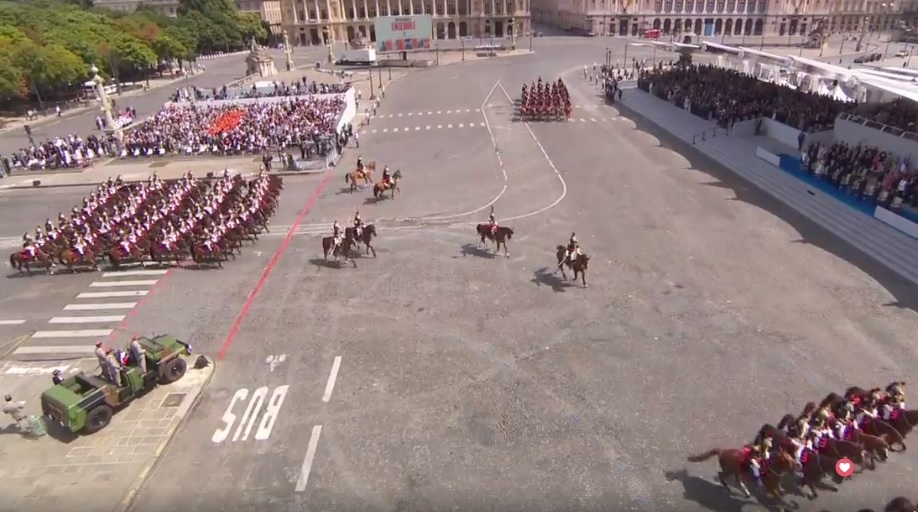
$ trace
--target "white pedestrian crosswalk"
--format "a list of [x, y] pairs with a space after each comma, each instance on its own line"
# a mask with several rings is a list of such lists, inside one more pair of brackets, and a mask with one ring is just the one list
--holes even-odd
[[426, 131], [450, 129], [479, 129], [488, 127], [485, 122], [471, 122], [469, 123], [441, 124], [420, 125], [414, 126], [373, 129], [365, 129], [363, 133], [406, 133]]
[[[130, 312], [169, 271], [159, 270], [138, 269], [119, 272], [104, 272], [93, 282], [88, 285], [90, 289], [106, 291], [90, 291], [79, 293], [72, 302], [62, 308], [66, 315], [52, 317], [47, 322], [47, 328], [35, 332], [12, 353], [13, 357], [43, 359], [83, 357], [93, 357], [94, 341], [102, 341], [116, 331], [120, 323], [125, 320]], [[143, 276], [147, 279], [136, 279]]]

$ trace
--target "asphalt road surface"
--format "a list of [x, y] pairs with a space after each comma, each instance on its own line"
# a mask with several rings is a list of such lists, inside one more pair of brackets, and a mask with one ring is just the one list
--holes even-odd
[[[347, 193], [340, 169], [327, 176], [287, 178], [276, 230], [293, 225], [288, 236], [269, 236], [219, 272], [175, 271], [127, 323], [133, 331], [165, 330], [192, 341], [199, 352], [219, 357], [215, 380], [136, 500], [135, 510], [185, 509], [362, 510], [749, 510], [762, 508], [727, 492], [712, 480], [716, 463], [688, 465], [687, 455], [748, 443], [761, 425], [849, 385], [874, 386], [909, 377], [918, 360], [911, 338], [918, 325], [915, 297], [839, 243], [695, 155], [679, 155], [686, 149], [601, 105], [595, 89], [581, 81], [575, 70], [604, 55], [605, 40], [543, 38], [535, 55], [430, 69], [401, 79], [361, 138], [363, 157], [404, 171], [397, 199], [367, 203], [368, 191]], [[893, 496], [914, 492], [916, 456], [908, 452], [812, 502], [791, 493], [801, 510], [850, 510], [881, 506]], [[523, 124], [514, 121], [512, 103], [523, 81], [564, 75], [579, 108], [576, 122]], [[358, 207], [364, 220], [380, 224], [376, 255], [339, 266], [322, 261], [319, 234], [329, 233], [333, 219], [344, 223]], [[574, 230], [591, 259], [587, 289], [553, 275], [556, 245], [565, 243]], [[477, 250], [473, 225], [486, 219], [491, 202], [500, 222], [514, 229], [509, 258]], [[353, 165], [353, 151], [339, 169]]]

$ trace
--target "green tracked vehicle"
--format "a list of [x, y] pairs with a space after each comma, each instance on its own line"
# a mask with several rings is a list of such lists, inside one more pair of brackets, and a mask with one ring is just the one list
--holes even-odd
[[81, 372], [67, 378], [44, 392], [41, 396], [42, 411], [48, 420], [74, 433], [92, 434], [107, 427], [115, 412], [121, 409], [134, 399], [153, 389], [159, 384], [169, 384], [183, 377], [188, 366], [183, 356], [191, 355], [191, 346], [169, 335], [160, 335], [153, 338], [138, 338], [146, 353], [147, 370], [145, 374], [134, 362], [124, 365], [120, 373], [120, 385], [116, 385], [101, 377]]

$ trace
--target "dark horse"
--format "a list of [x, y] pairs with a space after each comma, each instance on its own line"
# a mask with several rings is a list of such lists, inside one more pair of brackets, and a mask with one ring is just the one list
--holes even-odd
[[387, 185], [381, 181], [375, 184], [373, 188], [373, 192], [374, 198], [378, 200], [384, 198], [384, 191], [391, 190], [390, 198], [394, 199], [396, 192], [401, 190], [398, 187], [398, 182], [402, 177], [401, 170], [397, 170], [390, 176], [390, 183]]
[[[584, 287], [588, 287], [585, 276], [588, 268], [588, 263], [590, 259], [590, 256], [586, 254], [578, 254], [575, 258], [565, 261], [566, 250], [565, 246], [559, 245], [556, 252], [558, 264], [565, 280], [568, 279], [564, 270], [565, 265], [573, 270], [575, 282], [579, 273]], [[561, 264], [564, 260], [564, 265]]]
[[[354, 249], [355, 241], [349, 237], [345, 237], [337, 248], [334, 249], [333, 253], [336, 263], [339, 263], [339, 257], [343, 256], [346, 261], [350, 261], [356, 269], [356, 262], [351, 255], [352, 250]], [[323, 258], [327, 261], [330, 250], [331, 251], [334, 244], [334, 237], [330, 236], [322, 238], [323, 254]]]
[[492, 232], [491, 226], [487, 224], [477, 224], [476, 231], [480, 237], [479, 247], [485, 244], [486, 240], [490, 240], [496, 243], [495, 252], [498, 252], [502, 244], [503, 245], [506, 257], [510, 257], [507, 245], [507, 241], [511, 239], [514, 233], [513, 229], [502, 226], [498, 226], [496, 232]]
[[356, 228], [352, 227], [347, 227], [345, 230], [345, 238], [350, 238], [355, 241], [355, 245], [359, 245], [361, 243], [365, 245], [365, 253], [368, 254], [372, 253], [373, 257], [376, 258], [376, 253], [371, 243], [373, 237], [377, 236], [376, 228], [374, 224], [368, 224], [363, 226], [359, 238], [357, 235]]
[[82, 255], [77, 251], [73, 249], [63, 249], [59, 257], [60, 263], [68, 268], [72, 272], [74, 271], [74, 267], [78, 265], [82, 265], [90, 267], [93, 270], [99, 270], [99, 268], [94, 254], [91, 249], [86, 248]]
[[9, 260], [11, 267], [19, 271], [20, 274], [23, 274], [23, 267], [31, 276], [32, 272], [30, 263], [37, 262], [51, 274], [53, 274], [53, 262], [47, 254], [40, 250], [36, 250], [36, 256], [31, 258], [25, 255], [25, 251], [18, 251], [11, 254]]
[[[693, 463], [702, 462], [717, 456], [720, 467], [718, 478], [722, 485], [729, 491], [726, 479], [733, 478], [747, 497], [751, 496], [746, 483], [752, 480], [753, 476], [748, 464], [748, 451], [737, 449], [713, 449], [703, 454], [688, 457], [688, 461]], [[796, 463], [791, 455], [782, 450], [778, 450], [769, 459], [764, 462], [760, 472], [762, 483], [768, 493], [783, 503], [783, 497], [784, 491], [781, 486], [782, 476], [796, 467]]]
[[[865, 423], [861, 426], [863, 431], [868, 434], [879, 437], [885, 441], [891, 446], [898, 445], [900, 449], [891, 450], [898, 452], [908, 449], [904, 443], [904, 436], [897, 426], [892, 423], [898, 423], [907, 411], [898, 411], [898, 416], [895, 421], [887, 422], [880, 419], [868, 418]], [[870, 396], [870, 392], [858, 387], [851, 387], [845, 391], [844, 398], [848, 400], [853, 398], [857, 398], [863, 401], [868, 400]], [[918, 422], [918, 413], [911, 413], [914, 418], [903, 418], [905, 420], [914, 419]], [[907, 428], [906, 434], [912, 429]], [[828, 396], [825, 400], [829, 400]]]

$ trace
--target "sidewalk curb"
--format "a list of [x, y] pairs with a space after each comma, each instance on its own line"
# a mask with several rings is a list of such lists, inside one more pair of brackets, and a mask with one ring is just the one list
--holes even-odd
[[[177, 422], [165, 435], [165, 439], [160, 443], [155, 452], [155, 459], [140, 472], [136, 482], [130, 487], [125, 496], [119, 503], [115, 509], [115, 512], [126, 512], [131, 509], [139, 493], [158, 465], [164, 452], [171, 442], [177, 432], [186, 422], [200, 401], [203, 394], [212, 380], [217, 370], [217, 366], [214, 359], [208, 358], [212, 367], [210, 374], [197, 391], [196, 395], [192, 400], [188, 408], [182, 413]], [[180, 415], [177, 411], [176, 415]]]

